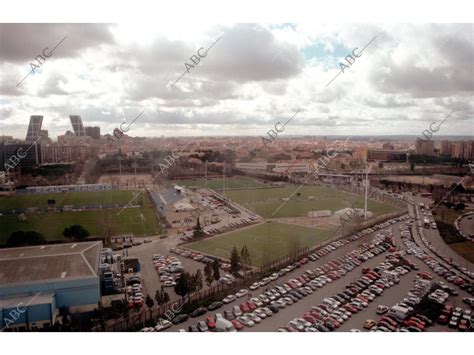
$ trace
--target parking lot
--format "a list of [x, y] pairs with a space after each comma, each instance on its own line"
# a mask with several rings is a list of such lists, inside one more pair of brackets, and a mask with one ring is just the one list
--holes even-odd
[[[287, 325], [290, 321], [301, 316], [310, 310], [312, 306], [322, 303], [324, 299], [332, 296], [344, 290], [348, 284], [353, 282], [361, 277], [363, 269], [375, 267], [386, 260], [386, 253], [381, 253], [358, 266], [343, 276], [327, 284], [295, 303], [288, 305], [269, 317], [260, 321], [250, 327], [244, 327], [242, 331], [264, 332], [269, 331], [275, 331]], [[378, 321], [382, 316], [377, 314], [376, 310], [379, 305], [384, 305], [390, 308], [404, 298], [413, 286], [418, 272], [431, 272], [430, 268], [413, 255], [408, 255], [404, 258], [417, 265], [418, 270], [409, 272], [401, 277], [399, 282], [384, 290], [383, 294], [358, 312], [354, 314], [339, 327], [336, 331], [348, 331], [353, 330], [366, 331], [363, 326], [366, 320], [371, 319]], [[306, 270], [310, 270], [322, 266], [326, 263], [337, 259], [352, 251], [364, 242], [371, 240], [380, 230], [366, 235], [354, 242], [349, 243], [341, 247], [313, 262], [312, 261], [300, 268], [296, 269], [267, 285], [256, 289], [241, 297], [225, 305], [216, 312], [223, 314], [225, 310], [231, 311], [234, 306], [239, 307], [242, 303], [255, 296], [262, 293], [267, 289], [283, 284], [287, 280], [297, 278], [304, 274]], [[449, 296], [448, 303], [456, 307], [460, 306], [464, 309], [470, 308], [462, 302], [462, 298], [471, 296], [466, 292], [459, 289], [457, 296]], [[407, 249], [401, 239], [400, 226], [405, 222], [399, 222], [391, 226], [393, 233], [393, 240], [396, 246], [402, 250]], [[191, 318], [180, 324], [171, 327], [168, 331], [186, 330], [205, 318], [204, 315], [198, 318]], [[454, 331], [458, 330], [435, 323], [428, 331]], [[433, 281], [442, 281], [436, 274]], [[212, 315], [209, 311], [206, 315]]]
[[[165, 256], [172, 255], [169, 250], [173, 247], [175, 247], [178, 242], [177, 237], [171, 238], [172, 237], [164, 239], [152, 239], [152, 243], [144, 243], [138, 246], [134, 246], [128, 250], [129, 257], [134, 257], [139, 258], [141, 266], [141, 273], [144, 284], [146, 288], [146, 292], [153, 298], [157, 290], [161, 289], [162, 282], [161, 284], [158, 273], [153, 264], [153, 254], [161, 254]], [[204, 264], [191, 259], [177, 256], [181, 262], [185, 271], [192, 273], [195, 273], [199, 268], [203, 272]], [[166, 287], [165, 290], [169, 295], [171, 301], [180, 299], [181, 297], [175, 294], [173, 287]], [[203, 290], [208, 287], [204, 282], [203, 284]]]

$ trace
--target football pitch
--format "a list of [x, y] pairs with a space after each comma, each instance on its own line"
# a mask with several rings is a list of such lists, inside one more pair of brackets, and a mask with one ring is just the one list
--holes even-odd
[[[19, 208], [48, 207], [48, 200], [55, 200], [55, 206], [58, 207], [70, 205], [90, 205], [128, 203], [133, 197], [133, 191], [103, 191], [99, 192], [72, 192], [64, 193], [42, 194], [34, 194], [11, 196], [0, 196], [0, 210], [4, 209], [6, 210]], [[140, 201], [138, 198], [138, 204]]]
[[[26, 231], [36, 231], [43, 234], [47, 240], [63, 240], [63, 230], [67, 227], [77, 224], [81, 225], [94, 236], [100, 236], [102, 231], [109, 227], [113, 235], [133, 233], [135, 235], [155, 235], [161, 233], [161, 226], [148, 195], [144, 193], [136, 200], [142, 207], [126, 209], [118, 216], [120, 209], [114, 209], [56, 213], [52, 212], [44, 213], [26, 213], [26, 221], [20, 221], [18, 215], [12, 215], [0, 216], [0, 244], [4, 244], [12, 232], [21, 230]], [[72, 204], [78, 205], [85, 204], [126, 203], [133, 197], [133, 191], [108, 191], [106, 192], [91, 192], [60, 194], [19, 196], [9, 197], [8, 202], [4, 202], [4, 197], [0, 197], [0, 205], [4, 208], [11, 208], [42, 207], [44, 202], [49, 198], [56, 199], [58, 203], [63, 196], [63, 202], [58, 206]], [[30, 197], [34, 197], [31, 204], [27, 204]]]
[[[347, 207], [364, 208], [364, 198], [360, 196], [322, 186], [304, 186], [300, 188], [296, 185], [290, 185], [280, 188], [258, 189], [254, 189], [235, 191], [226, 191], [226, 195], [234, 201], [265, 218], [301, 217], [306, 216], [308, 211], [327, 210], [336, 211]], [[375, 216], [396, 211], [396, 208], [372, 200], [368, 200], [368, 210], [374, 213]]]
[[272, 221], [254, 226], [196, 242], [187, 245], [187, 247], [208, 254], [225, 258], [229, 258], [231, 250], [235, 246], [239, 252], [244, 245], [246, 245], [251, 255], [251, 261], [254, 266], [261, 266], [270, 261], [284, 257], [293, 251], [318, 244], [330, 238], [334, 230], [328, 230], [304, 227], [296, 225], [285, 224]]
[[[224, 182], [222, 178], [218, 179], [208, 179], [207, 183], [207, 187], [211, 189], [219, 190], [223, 190], [224, 185], [226, 189], [240, 189], [249, 188], [266, 187], [266, 184], [253, 178], [241, 176], [233, 176], [235, 177], [226, 178]], [[191, 179], [189, 180], [175, 180], [170, 182], [177, 185], [192, 187], [190, 186], [202, 187], [206, 187], [206, 179]]]

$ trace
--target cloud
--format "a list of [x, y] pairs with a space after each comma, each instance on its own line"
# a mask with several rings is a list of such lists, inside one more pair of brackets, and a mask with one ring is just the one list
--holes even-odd
[[[414, 129], [424, 130], [428, 120], [435, 120], [454, 109], [457, 115], [445, 132], [462, 134], [472, 130], [473, 103], [472, 98], [474, 90], [472, 24], [313, 24], [263, 24], [203, 25], [189, 31], [173, 25], [169, 28], [143, 24], [135, 26], [104, 24], [0, 24], [0, 112], [2, 116], [2, 133], [23, 137], [31, 114], [45, 115], [44, 125], [52, 137], [70, 128], [69, 114], [80, 114], [86, 125], [100, 125], [103, 132], [110, 132], [125, 118], [129, 120], [145, 109], [145, 114], [133, 125], [136, 135], [236, 135], [243, 134], [263, 135], [276, 123], [286, 121], [297, 109], [302, 111], [287, 127], [285, 134], [360, 134], [413, 133]], [[19, 87], [14, 86], [28, 73], [30, 62], [46, 47], [52, 48], [65, 35], [65, 40], [46, 64]], [[339, 69], [338, 63], [356, 47], [361, 48], [376, 35], [377, 39], [352, 66], [326, 87]], [[205, 57], [179, 80], [174, 87], [169, 87], [184, 71], [200, 47], [206, 49], [222, 35]]]

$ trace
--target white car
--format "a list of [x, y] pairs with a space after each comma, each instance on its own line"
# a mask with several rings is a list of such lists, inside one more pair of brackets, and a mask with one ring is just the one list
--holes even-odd
[[240, 298], [246, 296], [248, 294], [248, 290], [246, 289], [242, 289], [240, 290], [234, 295], [238, 298]]
[[243, 315], [243, 313], [239, 307], [240, 306], [233, 306], [233, 313], [235, 317], [238, 317]]
[[258, 307], [259, 307], [263, 306], [263, 302], [259, 299], [255, 297], [253, 298], [251, 298], [250, 301], [256, 305]]
[[176, 282], [169, 280], [168, 280], [164, 282], [163, 285], [165, 287], [174, 287], [176, 284]]
[[267, 316], [266, 312], [261, 309], [262, 308], [259, 308], [255, 309], [254, 313], [259, 317], [262, 319], [265, 319]]
[[269, 276], [270, 280], [275, 281], [277, 278], [278, 280], [279, 275], [277, 273], [273, 273], [273, 274]]
[[260, 287], [260, 283], [258, 282], [256, 282], [252, 284], [249, 288], [250, 290], [254, 290]]
[[154, 328], [150, 327], [147, 327], [143, 328], [139, 331], [142, 332], [153, 332], [155, 331]]
[[158, 322], [154, 329], [157, 332], [170, 328], [172, 325], [173, 324], [169, 321], [164, 319], [159, 318], [161, 319], [158, 319]]
[[229, 295], [223, 299], [222, 301], [225, 305], [226, 304], [230, 303], [236, 300], [238, 298], [234, 295]]
[[260, 323], [262, 320], [262, 318], [258, 316], [255, 312], [250, 312], [252, 313], [247, 313], [246, 316], [252, 320], [252, 321], [256, 323]]
[[251, 327], [255, 325], [254, 321], [249, 318], [245, 316], [241, 316], [237, 318], [238, 321], [244, 325], [248, 327]]

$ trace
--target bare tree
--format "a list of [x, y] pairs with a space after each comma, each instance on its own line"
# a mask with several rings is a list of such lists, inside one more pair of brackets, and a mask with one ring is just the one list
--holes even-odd
[[110, 213], [100, 213], [97, 218], [96, 222], [98, 227], [99, 235], [103, 240], [105, 245], [106, 244], [110, 244], [110, 237], [114, 235], [115, 231], [114, 225], [113, 224], [112, 217]]

